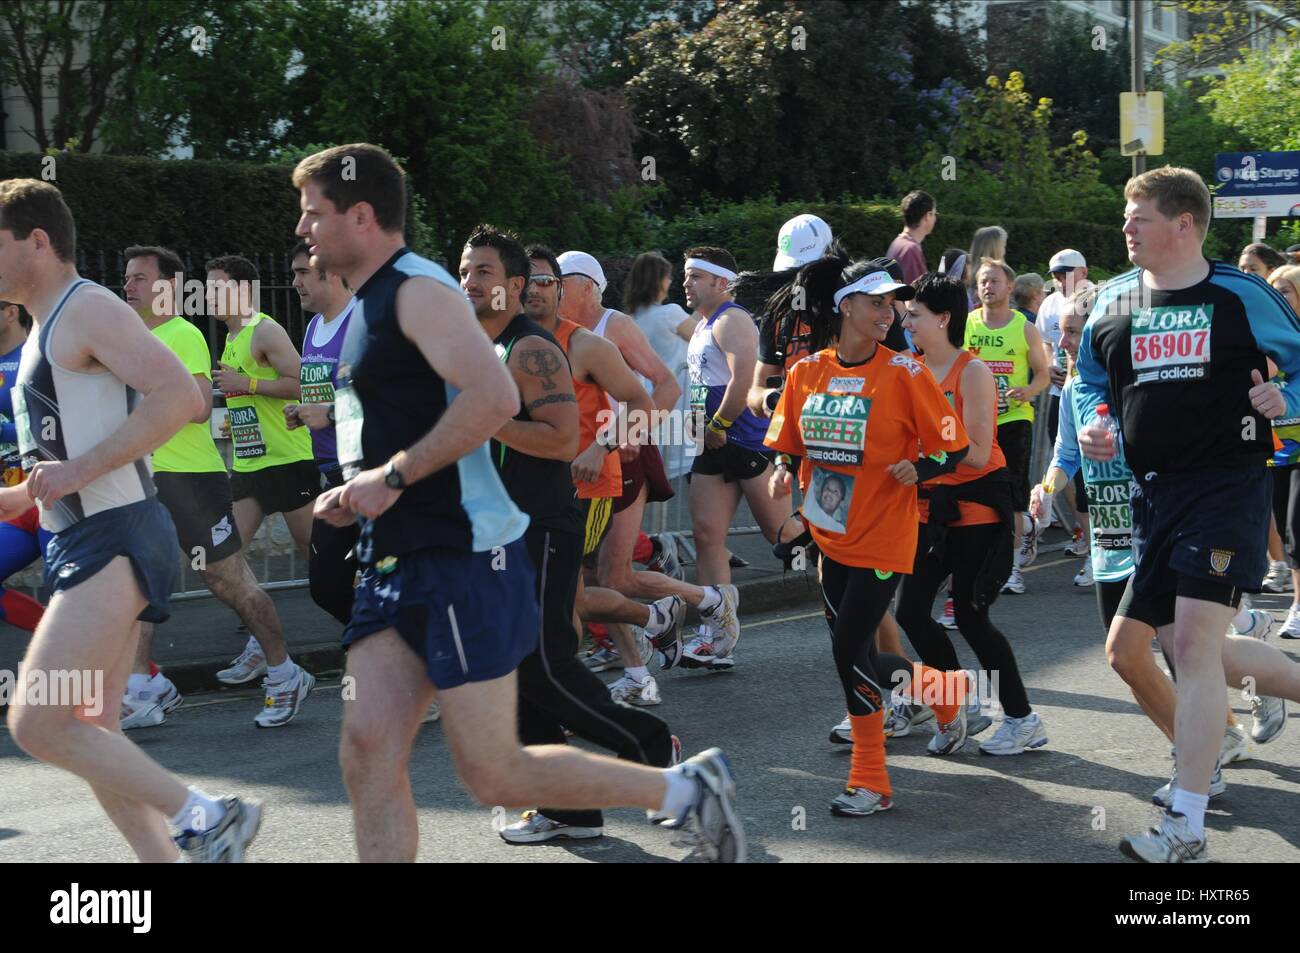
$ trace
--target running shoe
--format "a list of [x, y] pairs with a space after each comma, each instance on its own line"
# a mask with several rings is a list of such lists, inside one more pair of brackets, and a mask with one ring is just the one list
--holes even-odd
[[1084, 534], [1081, 528], [1076, 527], [1073, 533], [1072, 539], [1063, 550], [1066, 555], [1074, 557], [1084, 557], [1090, 555], [1090, 541]]
[[993, 737], [979, 745], [980, 753], [992, 755], [1018, 755], [1027, 750], [1041, 747], [1047, 743], [1048, 737], [1038, 712], [1031, 712], [1027, 716], [1016, 718], [1004, 716], [1001, 724]]
[[676, 538], [672, 533], [650, 535], [652, 547], [652, 555], [646, 565], [647, 571], [658, 572], [680, 581], [685, 581], [685, 571], [681, 564]]
[[736, 786], [728, 761], [722, 751], [715, 747], [694, 756], [676, 768], [697, 783], [697, 797], [695, 802], [681, 817], [665, 820], [663, 826], [670, 829], [679, 829], [690, 825], [696, 854], [713, 863], [745, 863], [747, 856], [745, 836], [734, 806]]
[[1150, 828], [1146, 834], [1124, 838], [1120, 844], [1120, 850], [1126, 856], [1136, 861], [1148, 863], [1208, 863], [1208, 851], [1205, 837], [1199, 838], [1193, 833], [1185, 816], [1166, 811], [1159, 826]]
[[278, 684], [263, 683], [266, 693], [263, 710], [255, 717], [255, 726], [263, 728], [278, 727], [287, 724], [296, 716], [316, 682], [315, 677], [298, 665], [295, 675]]
[[615, 649], [605, 646], [596, 646], [584, 659], [584, 663], [591, 672], [600, 672], [616, 668], [624, 668], [624, 663], [619, 653]]
[[722, 599], [709, 613], [700, 613], [709, 622], [715, 634], [713, 641], [714, 652], [717, 657], [724, 658], [732, 655], [739, 640], [741, 631], [738, 615], [739, 594], [735, 585], [721, 585], [714, 587], [721, 593]]
[[1260, 609], [1249, 609], [1252, 620], [1252, 627], [1244, 632], [1239, 632], [1234, 625], [1229, 627], [1232, 634], [1248, 636], [1266, 642], [1274, 625], [1274, 620], [1268, 611]]
[[1291, 640], [1300, 639], [1300, 605], [1293, 604], [1288, 611], [1287, 617], [1279, 633], [1280, 638]]
[[[1176, 767], [1170, 781], [1154, 792], [1152, 796], [1152, 802], [1156, 805], [1168, 809], [1172, 808], [1174, 793], [1177, 787], [1178, 776]], [[1216, 763], [1215, 770], [1211, 780], [1208, 797], [1212, 799], [1220, 796], [1226, 792], [1227, 786], [1222, 777], [1220, 764]]]
[[942, 613], [940, 617], [937, 621], [946, 629], [955, 630], [957, 627], [954, 610], [954, 604], [952, 598], [947, 598], [944, 604]]
[[1286, 700], [1282, 698], [1261, 696], [1256, 694], [1251, 697], [1252, 717], [1251, 739], [1258, 744], [1266, 744], [1274, 740], [1282, 733], [1287, 723], [1287, 713]]
[[683, 667], [717, 669], [729, 669], [734, 667], [735, 663], [734, 657], [718, 657], [715, 650], [715, 644], [712, 637], [702, 632], [697, 634], [683, 647], [682, 658]]
[[1292, 590], [1290, 570], [1284, 561], [1270, 562], [1270, 568], [1262, 583], [1263, 590], [1272, 593], [1284, 593]]
[[603, 827], [585, 827], [569, 825], [549, 818], [532, 809], [524, 813], [520, 821], [502, 828], [498, 833], [501, 838], [510, 844], [524, 844], [539, 843], [555, 839], [589, 839], [603, 836]]
[[892, 809], [892, 798], [864, 788], [849, 788], [831, 801], [830, 810], [832, 814], [844, 817], [860, 817]]
[[1019, 558], [1019, 568], [1026, 568], [1035, 561], [1038, 550], [1038, 531], [1036, 522], [1030, 518], [1027, 522], [1029, 527], [1022, 537], [1018, 554]]
[[[161, 675], [151, 681], [154, 698], [162, 708], [164, 714], [169, 714], [183, 703], [183, 696], [172, 681]], [[161, 683], [161, 689], [157, 688]]]
[[121, 705], [120, 718], [120, 729], [124, 731], [161, 725], [165, 719], [165, 713], [161, 705], [149, 692], [139, 696], [124, 695]]
[[886, 738], [899, 738], [908, 736], [915, 727], [934, 718], [934, 713], [929, 706], [911, 703], [898, 694], [891, 696], [891, 708], [884, 725], [884, 734]]
[[1021, 574], [1020, 567], [1013, 567], [1010, 575], [1003, 587], [1001, 591], [1004, 594], [1024, 594], [1026, 590], [1023, 579]]
[[642, 707], [659, 705], [662, 701], [655, 679], [649, 675], [639, 682], [630, 675], [626, 674], [609, 686], [610, 695], [614, 701]]
[[842, 722], [831, 729], [829, 740], [834, 744], [853, 744], [850, 716], [847, 714]]
[[648, 635], [653, 650], [660, 652], [663, 660], [662, 665], [663, 669], [670, 669], [680, 664], [683, 648], [681, 634], [687, 607], [683, 599], [676, 596], [669, 596], [649, 604], [653, 621], [661, 625], [666, 625], [658, 635]]
[[441, 716], [440, 702], [432, 701], [425, 715], [421, 720], [420, 724], [427, 724], [439, 721]]
[[1221, 747], [1219, 759], [1220, 765], [1225, 766], [1236, 761], [1248, 760], [1252, 757], [1250, 739], [1245, 730], [1239, 725], [1235, 725], [1226, 727]]
[[236, 797], [225, 797], [223, 801], [225, 812], [220, 822], [210, 830], [201, 833], [185, 832], [175, 838], [176, 845], [191, 863], [242, 863], [247, 849], [256, 837], [262, 818], [261, 804], [254, 801], [246, 801]]
[[264, 677], [267, 669], [266, 658], [259, 644], [254, 639], [250, 638], [240, 656], [233, 660], [229, 667], [218, 672], [216, 676], [221, 683], [233, 686], [246, 684], [258, 678]]
[[728, 552], [729, 560], [729, 564], [730, 568], [747, 568], [750, 564], [748, 561], [734, 553]]
[[1094, 581], [1092, 563], [1090, 557], [1084, 561], [1082, 568], [1073, 578], [1073, 585], [1077, 587], [1090, 588], [1094, 585]]
[[967, 737], [973, 737], [983, 732], [992, 725], [992, 718], [985, 714], [979, 695], [979, 683], [977, 673], [969, 669], [965, 671], [967, 678], [968, 692], [966, 704], [967, 716]]
[[968, 710], [964, 704], [958, 707], [956, 716], [952, 721], [937, 725], [935, 734], [927, 746], [927, 752], [932, 755], [943, 756], [955, 753], [964, 745], [968, 737], [967, 726]]

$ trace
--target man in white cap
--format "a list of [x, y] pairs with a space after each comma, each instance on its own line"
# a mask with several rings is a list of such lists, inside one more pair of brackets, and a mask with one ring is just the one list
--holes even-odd
[[[1059, 404], [1067, 373], [1067, 356], [1060, 344], [1061, 331], [1060, 322], [1062, 314], [1070, 309], [1070, 300], [1077, 288], [1087, 283], [1088, 270], [1085, 258], [1079, 251], [1068, 248], [1059, 251], [1050, 258], [1049, 267], [1057, 289], [1043, 300], [1035, 321], [1048, 352], [1051, 384], [1048, 425], [1050, 439], [1054, 445], [1057, 433]], [[1086, 502], [1078, 497], [1082, 480], [1067, 483], [1064, 495], [1067, 502], [1073, 507], [1078, 528], [1074, 540], [1067, 546], [1066, 554], [1076, 556], [1087, 556], [1090, 550]], [[1091, 561], [1086, 561], [1075, 582], [1082, 586], [1091, 585]]]
[[937, 208], [934, 198], [924, 191], [912, 191], [905, 196], [900, 204], [900, 209], [904, 222], [904, 229], [890, 244], [886, 256], [898, 262], [903, 271], [904, 282], [913, 284], [928, 270], [921, 245], [925, 238], [931, 233], [937, 222]]

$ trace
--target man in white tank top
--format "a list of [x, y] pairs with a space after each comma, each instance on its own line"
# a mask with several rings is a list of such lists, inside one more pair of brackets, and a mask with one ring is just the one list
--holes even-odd
[[[203, 397], [180, 361], [146, 329], [128, 305], [104, 288], [78, 277], [75, 267], [75, 223], [58, 189], [46, 182], [20, 178], [0, 183], [0, 297], [25, 304], [35, 318], [15, 386], [15, 414], [28, 482], [0, 490], [0, 520], [14, 517], [38, 501], [43, 524], [56, 534], [46, 549], [46, 584], [54, 593], [23, 661], [20, 685], [36, 672], [67, 689], [66, 697], [40, 698], [19, 691], [7, 718], [15, 742], [32, 756], [70, 771], [88, 783], [141, 862], [176, 862], [178, 845], [196, 860], [240, 860], [260, 821], [260, 807], [236, 798], [215, 798], [182, 784], [118, 731], [119, 711], [138, 636], [137, 620], [164, 621], [169, 613], [168, 598], [178, 572], [176, 529], [156, 497], [145, 458], [203, 409]], [[181, 833], [174, 844], [168, 825]]]

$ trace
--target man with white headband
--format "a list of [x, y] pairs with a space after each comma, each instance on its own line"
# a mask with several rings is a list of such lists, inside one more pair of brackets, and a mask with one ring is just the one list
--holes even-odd
[[758, 332], [750, 313], [729, 298], [729, 287], [738, 275], [734, 257], [722, 247], [696, 247], [686, 253], [684, 286], [687, 305], [701, 317], [688, 347], [691, 415], [696, 438], [703, 440], [703, 451], [695, 458], [690, 477], [689, 503], [697, 552], [697, 584], [717, 587], [724, 596], [727, 624], [720, 628], [708, 618], [682, 653], [686, 664], [718, 668], [735, 664], [731, 657], [740, 633], [735, 614], [739, 592], [730, 584], [730, 566], [726, 543], [726, 533], [743, 493], [766, 538], [776, 543], [781, 524], [791, 513], [788, 500], [772, 501], [765, 488], [771, 471], [770, 454], [763, 445], [766, 424], [746, 407], [747, 394], [757, 356]]

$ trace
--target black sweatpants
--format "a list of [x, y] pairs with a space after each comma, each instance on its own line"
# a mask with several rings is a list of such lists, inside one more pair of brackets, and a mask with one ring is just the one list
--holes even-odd
[[876, 631], [888, 609], [898, 584], [899, 573], [887, 573], [883, 579], [874, 569], [846, 566], [821, 553], [820, 571], [825, 613], [831, 632], [834, 661], [842, 684], [849, 714], [863, 716], [886, 710], [891, 690], [901, 684], [903, 676], [910, 682], [913, 670], [909, 661], [893, 654], [880, 652], [876, 644]]
[[[538, 648], [521, 663], [518, 670], [519, 700], [519, 738], [524, 745], [565, 744], [564, 728], [615, 753], [619, 758], [659, 767], [668, 767], [672, 758], [672, 738], [666, 723], [649, 712], [613, 701], [606, 685], [577, 658], [578, 638], [572, 619], [582, 561], [583, 539], [582, 535], [530, 528], [524, 538], [536, 571], [537, 596], [541, 610], [542, 630]], [[560, 810], [539, 806], [539, 812], [553, 820], [574, 826], [601, 827], [604, 821], [600, 810]]]
[[[311, 597], [317, 605], [346, 626], [351, 619], [357, 563], [352, 552], [358, 541], [360, 531], [358, 526], [335, 527], [319, 519], [313, 520], [310, 540], [309, 583]], [[341, 472], [336, 469], [324, 475], [330, 489], [343, 484]]]
[[1273, 512], [1277, 530], [1281, 538], [1285, 557], [1291, 568], [1300, 568], [1300, 465], [1269, 467], [1273, 482]]
[[930, 616], [935, 597], [944, 579], [951, 573], [955, 618], [958, 629], [975, 653], [983, 669], [997, 679], [999, 699], [1008, 716], [1018, 718], [1028, 715], [1031, 709], [1012, 649], [1003, 634], [991, 623], [988, 607], [976, 611], [973, 603], [974, 583], [980, 567], [999, 534], [1007, 531], [1003, 523], [970, 526], [949, 527], [942, 560], [926, 552], [926, 524], [920, 524], [917, 554], [913, 574], [903, 581], [896, 618], [923, 663], [946, 672], [961, 668], [955, 649], [944, 628]]

